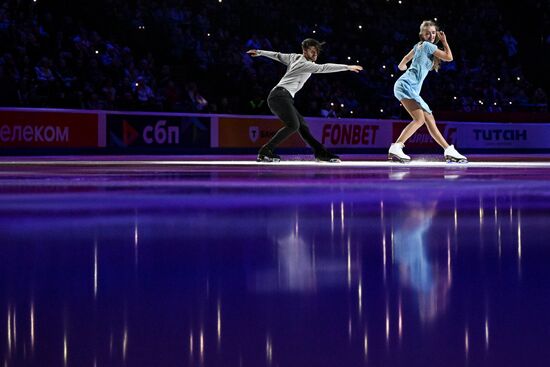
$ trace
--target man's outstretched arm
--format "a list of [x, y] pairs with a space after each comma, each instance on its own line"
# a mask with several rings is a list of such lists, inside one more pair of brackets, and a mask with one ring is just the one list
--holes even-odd
[[259, 50], [253, 49], [246, 52], [249, 54], [253, 57], [264, 56], [269, 58], [280, 62], [286, 65], [290, 64], [291, 58], [291, 54], [261, 50]]
[[318, 64], [311, 62], [307, 62], [301, 65], [300, 64], [300, 69], [305, 72], [310, 73], [331, 73], [345, 71], [352, 71], [356, 73], [363, 70], [362, 66], [358, 65], [332, 64], [334, 63]]

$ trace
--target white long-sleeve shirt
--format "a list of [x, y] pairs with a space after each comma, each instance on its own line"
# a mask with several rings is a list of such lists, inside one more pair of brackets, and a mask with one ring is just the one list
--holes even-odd
[[312, 73], [331, 73], [345, 71], [349, 70], [347, 65], [330, 63], [322, 64], [317, 64], [308, 60], [301, 54], [290, 54], [261, 50], [256, 50], [258, 55], [267, 57], [287, 65], [287, 71], [279, 82], [275, 87], [283, 87], [294, 97], [297, 92], [301, 89]]

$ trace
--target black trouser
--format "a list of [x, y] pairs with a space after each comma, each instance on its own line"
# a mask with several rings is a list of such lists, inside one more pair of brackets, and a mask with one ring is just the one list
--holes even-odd
[[288, 138], [291, 135], [298, 131], [304, 141], [316, 152], [320, 151], [324, 149], [323, 145], [313, 137], [306, 122], [301, 114], [297, 110], [294, 105], [294, 100], [288, 91], [281, 87], [276, 87], [270, 93], [267, 100], [270, 110], [285, 124], [271, 139], [265, 146], [273, 150], [278, 145]]

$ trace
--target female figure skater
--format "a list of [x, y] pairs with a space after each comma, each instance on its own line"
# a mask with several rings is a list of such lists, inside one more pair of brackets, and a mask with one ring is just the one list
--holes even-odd
[[[444, 32], [438, 30], [437, 25], [432, 21], [423, 21], [420, 27], [420, 41], [413, 48], [401, 61], [397, 67], [402, 71], [406, 71], [396, 82], [394, 86], [394, 95], [401, 103], [413, 119], [404, 129], [395, 143], [391, 144], [388, 154], [388, 159], [400, 162], [410, 162], [410, 157], [403, 152], [404, 143], [425, 123], [431, 136], [444, 150], [444, 157], [447, 162], [467, 163], [467, 158], [459, 153], [454, 146], [448, 144], [438, 129], [431, 110], [419, 94], [424, 80], [430, 70], [434, 69], [438, 71], [441, 61], [453, 61], [453, 56]], [[436, 45], [440, 40], [443, 46], [442, 51]], [[411, 66], [407, 69], [407, 63], [412, 60]]]
[[257, 161], [262, 162], [278, 162], [281, 158], [273, 152], [277, 146], [291, 135], [298, 131], [302, 138], [313, 150], [317, 161], [334, 162], [340, 162], [339, 157], [329, 151], [318, 141], [312, 135], [303, 117], [294, 106], [294, 97], [313, 73], [331, 73], [345, 71], [351, 71], [357, 73], [364, 68], [358, 65], [330, 64], [332, 63], [320, 64], [315, 63], [320, 52], [323, 44], [315, 39], [308, 38], [301, 43], [303, 54], [288, 54], [254, 49], [246, 52], [253, 57], [264, 56], [282, 63], [287, 66], [286, 72], [280, 81], [271, 91], [267, 99], [269, 108], [285, 125], [259, 150]]

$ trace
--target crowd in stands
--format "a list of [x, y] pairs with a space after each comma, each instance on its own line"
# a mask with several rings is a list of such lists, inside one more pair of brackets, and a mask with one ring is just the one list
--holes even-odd
[[[541, 33], [540, 50], [523, 49], [496, 1], [439, 2], [428, 0], [420, 5], [409, 0], [348, 1], [341, 3], [325, 0], [284, 1], [258, 0], [249, 1], [211, 0], [192, 2], [181, 0], [99, 0], [91, 4], [71, 4], [66, 2], [11, 0], [0, 4], [0, 105], [14, 107], [42, 107], [121, 110], [142, 110], [215, 113], [270, 114], [265, 97], [285, 72], [284, 66], [266, 58], [252, 58], [245, 53], [250, 48], [300, 53], [300, 43], [304, 38], [311, 37], [327, 42], [318, 61], [363, 65], [364, 71], [359, 74], [339, 73], [313, 76], [296, 98], [297, 107], [306, 116], [361, 117], [403, 117], [403, 110], [393, 95], [393, 83], [401, 74], [396, 65], [418, 40], [418, 29], [422, 20], [435, 19], [445, 31], [455, 60], [444, 64], [438, 73], [432, 72], [425, 81], [422, 95], [435, 111], [548, 111], [548, 80], [529, 72], [529, 57], [550, 58], [550, 18], [546, 15], [537, 26]], [[540, 15], [550, 13], [550, 2], [536, 1]]]

